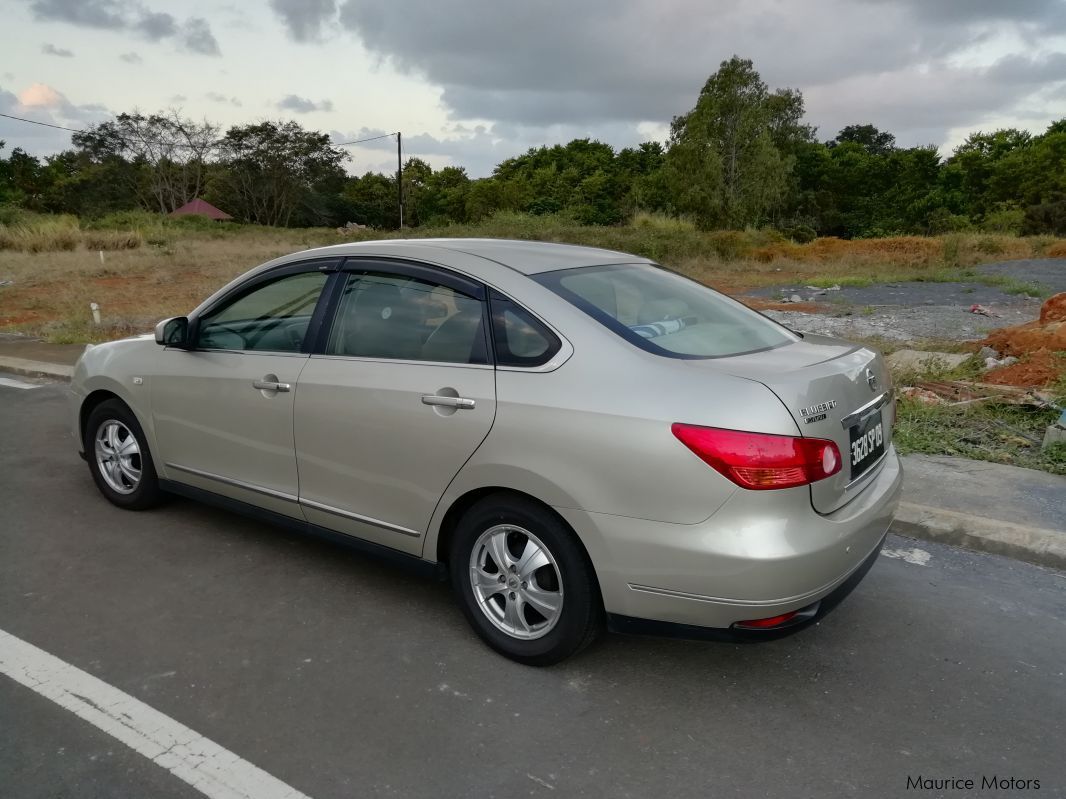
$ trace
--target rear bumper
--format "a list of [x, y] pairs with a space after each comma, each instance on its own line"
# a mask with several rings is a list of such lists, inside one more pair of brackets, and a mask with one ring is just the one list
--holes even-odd
[[760, 630], [731, 627], [725, 628], [709, 627], [636, 618], [608, 613], [608, 629], [617, 633], [745, 643], [772, 640], [791, 635], [821, 620], [849, 595], [862, 580], [875, 563], [881, 551], [886, 536], [883, 537], [874, 550], [858, 568], [826, 596], [801, 610], [794, 622], [770, 629]]
[[[753, 492], [738, 489], [709, 520], [693, 525], [679, 525], [557, 508], [578, 533], [588, 549], [599, 579], [605, 607], [614, 628], [634, 630], [645, 622], [659, 622], [691, 628], [714, 628], [735, 640], [738, 634], [729, 631], [738, 622], [805, 610], [804, 616], [820, 618], [859, 582], [876, 558], [899, 501], [902, 488], [902, 466], [892, 447], [881, 469], [862, 493], [844, 507], [826, 516], [813, 511], [807, 487], [777, 491]], [[771, 631], [759, 631], [755, 637], [766, 637]], [[805, 617], [796, 627], [813, 620]]]

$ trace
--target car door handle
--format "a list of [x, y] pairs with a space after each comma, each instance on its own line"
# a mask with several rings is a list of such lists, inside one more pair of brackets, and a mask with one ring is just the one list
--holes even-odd
[[439, 395], [423, 395], [421, 399], [423, 404], [433, 406], [441, 406], [459, 409], [474, 409], [476, 405], [476, 401], [472, 399]]
[[272, 381], [263, 379], [253, 380], [253, 388], [260, 390], [268, 390], [280, 392], [289, 392], [291, 389], [291, 385], [287, 383]]

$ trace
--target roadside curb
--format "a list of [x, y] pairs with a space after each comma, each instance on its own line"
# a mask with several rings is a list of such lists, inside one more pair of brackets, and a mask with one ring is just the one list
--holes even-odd
[[70, 382], [75, 367], [69, 365], [52, 363], [5, 356], [0, 356], [0, 370], [31, 377], [47, 377]]
[[907, 536], [961, 547], [977, 551], [1000, 555], [1042, 566], [1066, 570], [1066, 532], [1031, 527], [913, 503], [901, 501], [891, 531]]

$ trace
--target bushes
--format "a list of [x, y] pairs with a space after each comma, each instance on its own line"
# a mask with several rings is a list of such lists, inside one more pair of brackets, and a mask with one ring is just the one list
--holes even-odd
[[797, 226], [782, 228], [781, 233], [792, 241], [799, 244], [806, 244], [815, 240], [818, 236], [815, 229], [806, 225], [797, 225]]
[[88, 250], [114, 250], [139, 248], [144, 242], [142, 235], [136, 231], [83, 231], [76, 217], [65, 215], [46, 216], [22, 212], [16, 216], [6, 215], [15, 219], [14, 224], [0, 224], [0, 250], [7, 249], [31, 253], [63, 251], [72, 251], [83, 245]]

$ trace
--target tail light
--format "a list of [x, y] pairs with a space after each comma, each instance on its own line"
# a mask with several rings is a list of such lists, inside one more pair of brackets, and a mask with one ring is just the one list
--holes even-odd
[[755, 433], [675, 423], [671, 426], [673, 434], [695, 454], [722, 475], [743, 488], [754, 490], [781, 489], [809, 484], [828, 477], [841, 470], [841, 457], [837, 445], [831, 440]]

